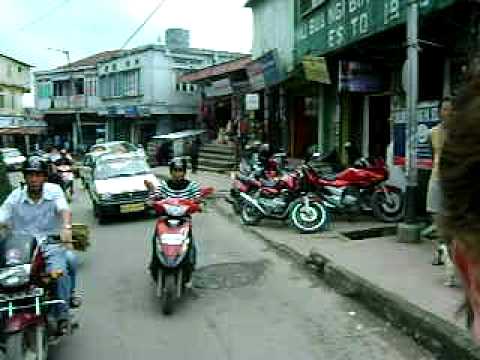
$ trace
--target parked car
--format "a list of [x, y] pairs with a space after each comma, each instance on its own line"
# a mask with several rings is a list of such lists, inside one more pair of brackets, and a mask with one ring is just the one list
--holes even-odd
[[21, 170], [24, 162], [26, 159], [18, 149], [14, 148], [1, 148], [0, 151], [3, 157], [3, 160], [7, 166], [8, 171], [9, 170]]
[[93, 210], [95, 215], [101, 223], [108, 216], [138, 212], [142, 212], [148, 210], [145, 205], [148, 195], [148, 191], [144, 184], [145, 180], [150, 180], [156, 187], [159, 182], [146, 162], [145, 157], [137, 154], [104, 154], [97, 159], [88, 185], [89, 191], [93, 205]]
[[143, 147], [139, 146], [138, 147], [128, 142], [122, 141], [112, 141], [91, 146], [90, 152], [85, 155], [81, 164], [76, 167], [79, 176], [85, 188], [88, 189], [89, 184], [91, 181], [91, 176], [97, 159], [101, 156], [107, 154], [123, 155], [124, 154], [135, 154], [139, 156], [144, 156], [145, 154]]
[[92, 145], [90, 148], [90, 153], [100, 152], [119, 153], [135, 153], [139, 154], [144, 155], [144, 150], [141, 145], [135, 146], [135, 145], [125, 141], [113, 141]]

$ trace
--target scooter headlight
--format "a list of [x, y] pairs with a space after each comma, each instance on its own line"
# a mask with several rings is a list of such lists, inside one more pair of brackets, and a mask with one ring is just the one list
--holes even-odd
[[165, 210], [167, 214], [168, 215], [174, 217], [180, 217], [185, 215], [187, 210], [187, 207], [185, 206], [173, 205], [165, 205]]
[[4, 287], [14, 287], [23, 285], [29, 282], [29, 273], [27, 269], [23, 266], [16, 266], [18, 267], [6, 268], [0, 270], [0, 285]]

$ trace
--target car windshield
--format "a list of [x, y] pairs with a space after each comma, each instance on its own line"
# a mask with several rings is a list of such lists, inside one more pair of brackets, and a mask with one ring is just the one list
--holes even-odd
[[6, 150], [2, 152], [2, 153], [5, 158], [10, 157], [14, 157], [21, 156], [21, 154], [19, 150], [15, 149], [10, 149], [12, 150]]
[[144, 159], [138, 158], [127, 159], [123, 158], [119, 158], [117, 159], [113, 159], [101, 161], [97, 163], [95, 173], [95, 179], [101, 180], [111, 178], [126, 176], [133, 176], [148, 173], [151, 171]]

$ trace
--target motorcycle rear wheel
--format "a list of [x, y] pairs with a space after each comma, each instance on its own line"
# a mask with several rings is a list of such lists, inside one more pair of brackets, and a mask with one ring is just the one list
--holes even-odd
[[243, 224], [251, 226], [258, 225], [262, 218], [263, 217], [259, 210], [255, 208], [255, 206], [245, 202], [242, 207], [241, 212], [241, 220]]
[[389, 200], [384, 192], [376, 192], [372, 195], [371, 200], [371, 206], [375, 217], [384, 222], [390, 223], [393, 222], [398, 222], [402, 220], [404, 216], [404, 199], [403, 195], [400, 190], [396, 191], [390, 191], [389, 195], [391, 199]]
[[308, 210], [303, 202], [295, 205], [291, 211], [289, 215], [290, 219], [289, 223], [296, 229], [302, 233], [311, 233], [319, 231], [325, 228], [328, 223], [328, 213], [325, 207], [321, 203], [315, 202], [310, 202]]
[[[174, 275], [165, 275], [163, 292], [162, 290], [161, 303], [162, 311], [164, 315], [168, 315], [172, 314], [173, 310], [176, 291], [176, 283]], [[161, 281], [160, 277], [157, 281]]]

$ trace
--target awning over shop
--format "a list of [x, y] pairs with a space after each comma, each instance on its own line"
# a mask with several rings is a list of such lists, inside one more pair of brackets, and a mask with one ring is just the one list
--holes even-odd
[[47, 123], [42, 120], [28, 118], [21, 116], [0, 116], [0, 135], [38, 135], [46, 132], [47, 128]]
[[211, 66], [195, 72], [181, 76], [179, 79], [180, 82], [187, 82], [191, 83], [208, 80], [212, 81], [220, 77], [228, 75], [230, 73], [244, 69], [252, 61], [250, 56], [246, 56], [246, 57], [228, 62], [217, 65]]

